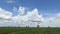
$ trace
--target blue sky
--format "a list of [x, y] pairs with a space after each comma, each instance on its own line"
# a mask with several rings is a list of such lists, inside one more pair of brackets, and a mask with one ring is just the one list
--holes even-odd
[[60, 0], [13, 0], [11, 1], [15, 1], [11, 3], [7, 1], [10, 1], [8, 0], [0, 0], [0, 7], [9, 11], [14, 11], [12, 10], [14, 6], [18, 8], [19, 6], [23, 6], [29, 8], [29, 10], [35, 8], [37, 8], [39, 11], [40, 12], [44, 13], [43, 12], [47, 13], [45, 12], [51, 13], [55, 13], [60, 11]]

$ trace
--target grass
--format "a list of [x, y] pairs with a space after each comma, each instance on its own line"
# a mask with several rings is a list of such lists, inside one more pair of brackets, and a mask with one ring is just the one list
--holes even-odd
[[40, 27], [42, 28], [36, 28], [38, 27], [34, 28], [24, 27], [0, 27], [0, 34], [60, 34], [60, 28], [46, 28]]

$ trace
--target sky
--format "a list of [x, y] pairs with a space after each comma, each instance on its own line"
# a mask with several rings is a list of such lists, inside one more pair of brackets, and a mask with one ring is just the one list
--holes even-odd
[[23, 27], [28, 26], [33, 27], [37, 27], [38, 24], [40, 27], [49, 27], [47, 26], [54, 27], [60, 27], [59, 23], [60, 25], [60, 20], [59, 22], [60, 18], [60, 0], [0, 0], [0, 27]]

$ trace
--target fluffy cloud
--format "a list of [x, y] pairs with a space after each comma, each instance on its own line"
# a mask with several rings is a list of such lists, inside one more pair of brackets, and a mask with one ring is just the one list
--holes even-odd
[[[1, 8], [0, 9], [0, 27], [23, 27], [27, 26], [32, 27], [37, 27], [35, 26], [40, 25], [40, 27], [49, 27], [47, 26], [54, 27], [60, 27], [59, 23], [60, 24], [59, 22], [60, 22], [59, 19], [60, 21], [60, 13], [57, 13], [56, 16], [52, 17], [44, 18], [43, 15], [39, 15], [38, 13], [38, 9], [36, 8], [31, 11], [28, 11], [26, 15], [23, 15], [25, 11], [25, 8], [23, 7], [19, 7], [19, 9], [17, 10], [19, 14], [16, 16], [12, 16], [13, 14], [12, 13]], [[15, 10], [15, 9], [14, 8], [14, 10]]]
[[42, 16], [38, 14], [38, 8], [37, 10], [36, 8], [31, 11], [33, 12], [28, 12], [27, 14], [28, 18], [30, 18], [32, 20], [38, 20], [42, 21], [43, 19], [43, 17]]
[[18, 12], [20, 15], [24, 14], [25, 10], [25, 8], [20, 6], [18, 10]]
[[52, 26], [59, 27], [60, 27], [60, 13], [57, 13], [55, 17], [54, 18], [53, 24], [55, 24]]
[[12, 13], [1, 8], [0, 9], [0, 27], [7, 26], [8, 26], [8, 22], [12, 21], [10, 20], [12, 16]]
[[1, 8], [0, 9], [0, 18], [7, 19], [11, 18], [12, 14], [12, 13], [5, 10]]
[[38, 23], [37, 22], [41, 23], [39, 22], [42, 21], [43, 21], [42, 15], [41, 17], [38, 13], [38, 10], [36, 8], [34, 9], [30, 12], [29, 12], [25, 15], [24, 16], [18, 15], [14, 17], [12, 17], [13, 22], [16, 23], [22, 24], [22, 26], [31, 26], [29, 27], [33, 26], [31, 27], [36, 27]]
[[45, 18], [45, 22], [40, 24], [41, 27], [49, 27], [47, 26], [54, 27], [60, 27], [60, 13], [57, 13], [57, 15], [56, 13], [54, 17]]

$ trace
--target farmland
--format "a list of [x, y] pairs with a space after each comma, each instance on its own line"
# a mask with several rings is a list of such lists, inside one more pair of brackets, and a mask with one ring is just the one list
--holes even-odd
[[31, 27], [33, 28], [25, 27], [0, 27], [0, 34], [60, 34], [60, 28], [56, 27], [58, 28], [51, 28], [43, 27], [39, 28], [37, 27], [35, 28]]

